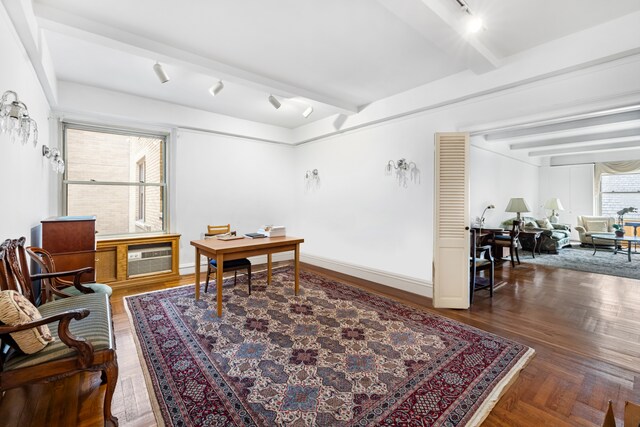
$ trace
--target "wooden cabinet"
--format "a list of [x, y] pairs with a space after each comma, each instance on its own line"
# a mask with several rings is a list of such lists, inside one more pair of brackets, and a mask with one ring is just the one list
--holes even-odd
[[175, 280], [179, 279], [179, 234], [164, 234], [162, 235], [127, 237], [102, 239], [97, 242], [97, 249], [95, 254], [96, 280], [100, 283], [106, 283], [113, 287], [130, 287], [162, 281]]
[[[95, 226], [96, 216], [64, 216], [49, 218], [41, 221], [42, 227], [42, 247], [52, 254], [57, 271], [64, 271], [88, 267], [95, 267], [95, 253], [96, 249]], [[82, 282], [95, 282], [95, 272], [82, 274]]]

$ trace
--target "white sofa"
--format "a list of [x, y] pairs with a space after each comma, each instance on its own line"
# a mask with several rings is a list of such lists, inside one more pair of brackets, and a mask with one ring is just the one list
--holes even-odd
[[592, 234], [609, 233], [613, 235], [614, 233], [613, 225], [616, 223], [615, 218], [603, 216], [577, 216], [577, 225], [575, 229], [579, 234], [580, 241], [583, 246], [587, 245], [590, 246], [594, 243], [597, 245], [604, 245], [613, 246], [612, 240], [602, 240], [596, 239], [593, 243], [591, 237]]

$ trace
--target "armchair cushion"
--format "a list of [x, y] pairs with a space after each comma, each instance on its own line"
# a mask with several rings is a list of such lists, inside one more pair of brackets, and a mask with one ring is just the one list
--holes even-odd
[[[84, 283], [83, 286], [92, 289], [96, 293], [101, 294], [105, 294], [111, 296], [112, 292], [112, 288], [106, 284], [96, 283]], [[61, 292], [69, 296], [77, 296], [84, 294], [79, 290], [73, 286], [67, 286], [69, 287], [59, 289]], [[58, 299], [56, 296], [54, 299]]]
[[[93, 352], [108, 349], [112, 344], [112, 331], [108, 295], [97, 294], [85, 294], [74, 297], [57, 300], [40, 306], [40, 313], [45, 317], [81, 307], [88, 309], [90, 313], [86, 318], [79, 321], [72, 321], [69, 325], [69, 330], [74, 336], [83, 338], [93, 346]], [[4, 367], [5, 371], [36, 365], [51, 361], [75, 356], [76, 350], [67, 346], [58, 337], [58, 322], [53, 322], [51, 332], [55, 341], [37, 354], [31, 356], [16, 354], [5, 362]]]
[[584, 226], [587, 231], [592, 232], [608, 232], [608, 222], [606, 221], [594, 220], [585, 220], [584, 222]]
[[[0, 321], [7, 325], [16, 326], [31, 322], [42, 318], [41, 314], [35, 306], [26, 298], [16, 291], [12, 290], [0, 291]], [[11, 333], [11, 336], [20, 350], [26, 354], [31, 354], [36, 353], [44, 349], [54, 339], [47, 325], [41, 325], [30, 329]]]

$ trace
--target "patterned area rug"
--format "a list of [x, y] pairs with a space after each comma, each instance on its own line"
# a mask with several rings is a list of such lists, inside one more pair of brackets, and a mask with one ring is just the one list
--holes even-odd
[[217, 318], [214, 291], [195, 301], [193, 285], [125, 298], [134, 325], [141, 353], [162, 419], [170, 426], [348, 426], [383, 425], [458, 426], [479, 424], [533, 354], [533, 350], [523, 345], [308, 272], [301, 272], [300, 295], [294, 297], [292, 268], [274, 269], [273, 284], [267, 287], [264, 272], [254, 275], [252, 295], [248, 297], [246, 276], [239, 276], [237, 285], [225, 280], [223, 317]]
[[521, 262], [595, 273], [631, 278], [640, 280], [640, 253], [634, 254], [632, 248], [631, 262], [628, 261], [627, 250], [619, 251], [615, 255], [611, 249], [603, 248], [599, 248], [593, 256], [593, 248], [585, 248], [575, 245], [572, 248], [562, 248], [558, 254], [546, 254], [538, 255], [533, 259], [530, 252], [524, 251], [524, 255], [520, 255]]

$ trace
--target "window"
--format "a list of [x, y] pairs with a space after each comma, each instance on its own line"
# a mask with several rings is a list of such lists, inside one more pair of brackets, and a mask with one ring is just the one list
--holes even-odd
[[100, 235], [119, 235], [132, 233], [161, 232], [166, 231], [166, 181], [165, 136], [148, 134], [116, 129], [106, 129], [65, 123], [63, 128], [66, 170], [63, 185], [66, 215], [97, 215], [96, 227]]
[[[137, 204], [136, 221], [144, 223], [145, 217], [145, 186], [138, 186]], [[137, 162], [137, 177], [139, 183], [145, 183], [145, 159], [143, 158]]]
[[600, 181], [601, 191], [601, 212], [603, 216], [608, 216], [617, 217], [617, 211], [627, 207], [635, 207], [640, 209], [640, 174], [603, 174]]

